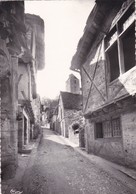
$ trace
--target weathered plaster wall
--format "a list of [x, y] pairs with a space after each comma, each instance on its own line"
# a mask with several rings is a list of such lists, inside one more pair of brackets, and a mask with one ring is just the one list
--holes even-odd
[[2, 166], [2, 177], [6, 179], [12, 177], [15, 172], [17, 165], [17, 156], [18, 148], [17, 150], [18, 137], [18, 133], [17, 131], [18, 127], [16, 118], [17, 114], [17, 83], [18, 79], [17, 75], [18, 65], [18, 59], [15, 57], [13, 57], [7, 62], [11, 64], [10, 65], [9, 70], [10, 74], [8, 74], [1, 79], [1, 116], [2, 121], [1, 138], [2, 156], [1, 154]]
[[32, 47], [32, 55], [35, 60], [36, 60], [35, 67], [36, 71], [41, 69], [43, 69], [45, 61], [44, 60], [44, 23], [43, 19], [38, 16], [29, 14], [25, 14], [25, 18], [27, 27], [29, 28], [29, 32], [33, 33], [32, 34], [31, 40], [29, 40], [30, 38], [30, 36], [27, 36], [28, 42], [29, 45], [30, 43], [31, 41]]
[[65, 133], [65, 121], [64, 116], [65, 118], [64, 112], [64, 108], [61, 95], [60, 96], [59, 102], [58, 115], [58, 121], [60, 129], [61, 130], [59, 130], [61, 135], [65, 136], [64, 131]]
[[134, 111], [123, 113], [122, 115], [122, 119], [123, 135], [123, 143], [125, 154], [125, 163], [131, 167], [132, 167], [136, 168], [136, 110], [132, 110]]
[[30, 92], [29, 87], [30, 81], [29, 83], [30, 79], [29, 74], [27, 66], [27, 64], [21, 63], [19, 63], [18, 74], [18, 76], [20, 79], [18, 87], [18, 98], [21, 100], [25, 99], [24, 98], [22, 94], [22, 90], [24, 92], [27, 99], [31, 98], [30, 97]]
[[22, 113], [20, 116], [20, 120], [18, 122], [18, 151], [21, 152], [24, 144], [24, 137], [23, 139], [24, 135], [23, 137], [24, 129], [24, 119], [23, 121], [24, 118]]
[[57, 123], [56, 120], [57, 122], [57, 115], [54, 114], [51, 119], [51, 123], [49, 124], [51, 124], [51, 128], [55, 131], [57, 131], [57, 125], [56, 127]]
[[121, 75], [120, 76], [120, 77], [108, 85], [108, 101], [114, 101], [112, 100], [117, 99], [127, 94], [130, 95], [132, 95], [136, 93], [136, 86], [135, 88], [136, 82], [136, 66], [134, 67], [125, 73]]
[[85, 134], [86, 144], [86, 150], [88, 153], [92, 153], [103, 157], [112, 161], [117, 161], [115, 162], [124, 164], [124, 153], [122, 141], [122, 138], [109, 138], [95, 139], [95, 135], [94, 133], [95, 127], [94, 122], [89, 121], [91, 120], [86, 120]]
[[[115, 111], [116, 110], [114, 110], [107, 115], [105, 112], [105, 115], [101, 117], [101, 115], [98, 119], [94, 118], [94, 121], [91, 117], [91, 119], [86, 119], [85, 134], [86, 145], [86, 149], [88, 153], [93, 153], [95, 154], [124, 165], [127, 165], [132, 168], [136, 168], [136, 151], [135, 153], [136, 143], [135, 139], [136, 137], [136, 111], [135, 106], [132, 101], [126, 100], [124, 102], [124, 107]], [[117, 116], [120, 117], [120, 124], [122, 133], [122, 137], [102, 138], [95, 139], [95, 121], [100, 122], [104, 120], [109, 120], [111, 116], [113, 118]]]
[[[110, 72], [108, 62], [106, 55], [104, 43], [104, 37], [99, 43], [99, 45], [97, 41], [94, 42], [90, 49], [94, 48], [95, 49], [91, 50], [82, 66], [81, 71], [82, 82], [83, 96], [83, 104], [84, 108], [83, 109], [85, 113], [92, 112], [104, 106], [108, 103], [110, 103], [117, 100], [122, 97], [128, 95], [134, 95], [136, 92], [136, 75], [135, 77], [136, 71], [136, 66], [135, 66], [126, 72], [122, 70], [120, 70], [120, 74], [118, 78], [110, 82]], [[111, 22], [111, 18], [110, 18], [112, 14], [106, 15], [108, 16], [108, 20], [104, 20], [107, 22], [103, 22], [103, 26], [106, 26], [110, 21], [110, 26], [113, 26], [112, 22], [115, 24], [128, 5], [133, 2], [133, 0], [129, 0], [124, 3], [124, 4], [120, 10], [112, 20]], [[123, 66], [123, 59], [121, 62], [121, 66]], [[90, 90], [91, 83], [92, 85], [91, 89]], [[98, 39], [99, 37], [101, 35], [98, 35]], [[87, 38], [86, 36], [86, 40], [87, 42]], [[123, 51], [123, 48], [119, 48], [122, 49]], [[92, 83], [93, 80], [93, 85]]]
[[80, 94], [80, 90], [79, 79], [77, 78], [72, 74], [71, 75], [70, 73], [69, 78], [66, 82], [66, 91], [69, 92], [77, 94]]
[[[135, 77], [136, 71], [136, 67], [134, 67], [125, 73], [121, 75], [120, 76], [119, 78], [110, 83], [108, 83], [106, 82], [105, 65], [105, 61], [99, 61], [97, 67], [95, 76], [94, 80], [94, 84], [90, 81], [86, 73], [82, 69], [82, 78], [83, 98], [83, 110], [85, 113], [92, 112], [104, 106], [108, 103], [114, 102], [114, 101], [119, 99], [123, 96], [128, 95], [133, 95], [136, 91], [136, 86], [135, 88], [136, 82], [136, 75]], [[90, 64], [92, 65], [86, 64], [85, 63], [85, 68], [92, 79], [93, 75], [96, 64]], [[91, 83], [92, 84], [91, 93], [90, 91]], [[94, 85], [95, 83], [96, 87]], [[89, 99], [88, 97], [89, 94]], [[96, 88], [97, 86], [97, 90]]]
[[79, 136], [79, 132], [78, 134], [75, 133], [74, 135], [74, 129], [73, 131], [72, 124], [75, 123], [79, 123], [80, 127], [83, 126], [83, 120], [82, 111], [74, 110], [66, 110], [65, 114], [66, 116], [66, 122], [67, 136], [71, 142], [72, 142], [78, 145], [80, 144]]
[[40, 124], [41, 114], [41, 105], [40, 98], [38, 95], [37, 98], [32, 100], [31, 104], [32, 106], [33, 111], [35, 118], [35, 122]]
[[68, 131], [69, 129], [69, 140], [78, 146], [79, 146], [79, 133], [74, 134], [74, 129], [73, 131], [72, 126], [69, 126]]
[[[92, 20], [97, 16], [98, 22], [100, 22], [100, 18], [101, 14], [95, 15], [92, 14], [94, 18], [89, 17], [87, 23], [83, 37], [80, 39], [77, 52], [74, 57], [72, 66], [76, 69], [80, 68], [82, 84], [83, 102], [83, 112], [87, 119], [86, 120], [85, 133], [86, 149], [89, 153], [93, 153], [95, 154], [123, 164], [131, 164], [132, 168], [136, 162], [134, 150], [136, 149], [136, 144], [134, 139], [136, 139], [135, 126], [135, 112], [132, 107], [136, 106], [132, 99], [136, 93], [136, 66], [125, 72], [121, 69], [119, 77], [111, 82], [110, 81], [110, 73], [109, 69], [108, 62], [105, 55], [104, 46], [102, 46], [100, 51], [100, 55], [98, 54], [101, 43], [104, 43], [104, 37], [107, 33], [101, 34], [108, 31], [113, 22], [115, 24], [121, 15], [125, 10], [131, 1], [135, 2], [130, 0], [125, 1], [121, 9], [117, 12], [116, 8], [110, 12], [104, 12], [106, 17], [101, 26], [101, 23], [99, 23], [99, 32], [92, 35], [94, 24]], [[122, 137], [103, 138], [95, 139], [95, 133], [94, 135], [95, 126], [95, 122], [100, 122], [104, 120], [108, 120], [110, 116], [111, 117], [117, 116], [117, 113], [120, 118], [121, 122]], [[131, 99], [131, 100], [122, 104], [122, 101], [127, 99], [128, 95]], [[120, 66], [123, 66], [123, 60], [120, 60], [121, 62]], [[119, 107], [116, 110], [115, 104]], [[129, 102], [132, 102], [130, 107]], [[91, 33], [89, 35], [89, 29]], [[110, 106], [110, 111], [108, 107], [108, 106]], [[100, 30], [103, 29], [103, 32]], [[123, 52], [120, 48], [121, 52]]]
[[74, 114], [72, 114], [76, 111], [73, 110], [65, 109], [65, 114], [64, 112], [65, 118], [65, 137], [69, 138], [67, 137], [69, 137], [68, 129], [72, 122], [72, 118]]
[[[97, 63], [91, 64], [85, 64], [84, 67], [88, 74], [91, 78], [92, 80], [94, 76], [94, 81], [93, 79], [94, 84], [92, 84], [92, 82], [84, 71], [83, 69], [82, 71], [82, 79], [83, 97], [83, 105], [84, 105], [83, 109], [85, 112], [92, 111], [96, 110], [97, 108], [102, 106], [103, 105], [104, 105], [106, 97], [106, 90], [105, 73], [105, 65], [104, 61], [100, 61], [96, 64]], [[95, 67], [96, 68], [95, 77], [94, 75]]]

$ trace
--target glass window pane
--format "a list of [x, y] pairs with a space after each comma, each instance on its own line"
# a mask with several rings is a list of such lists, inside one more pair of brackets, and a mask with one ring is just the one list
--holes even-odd
[[113, 120], [112, 121], [112, 125], [113, 137], [120, 137], [121, 135], [120, 121], [120, 119], [118, 118]]
[[124, 60], [125, 72], [132, 68], [134, 65], [135, 67], [135, 26], [133, 25], [132, 27], [125, 32], [122, 38], [122, 44], [123, 48]]
[[115, 42], [107, 52], [107, 56], [110, 67], [110, 81], [112, 81], [117, 78], [119, 77], [119, 63], [118, 54], [117, 41], [116, 44]]
[[103, 122], [103, 130], [104, 138], [112, 137], [112, 132], [111, 125], [110, 121], [107, 121]]

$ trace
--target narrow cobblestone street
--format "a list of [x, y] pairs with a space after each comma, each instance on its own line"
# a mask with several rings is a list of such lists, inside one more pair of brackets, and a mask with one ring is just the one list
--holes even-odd
[[96, 165], [92, 163], [88, 160], [75, 151], [72, 147], [68, 146], [61, 137], [55, 134], [51, 130], [45, 129], [43, 131], [43, 138], [42, 138], [38, 148], [33, 157], [30, 161], [26, 171], [22, 182], [18, 188], [21, 191], [23, 191], [23, 194], [116, 194], [134, 194], [134, 192], [129, 189], [126, 185], [120, 182]]

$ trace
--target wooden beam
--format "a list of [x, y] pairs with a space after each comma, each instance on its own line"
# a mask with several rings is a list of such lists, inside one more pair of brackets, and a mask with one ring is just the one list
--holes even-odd
[[103, 109], [102, 107], [102, 111], [105, 113], [108, 113], [108, 108], [104, 107]]
[[123, 108], [123, 103], [119, 102], [115, 102], [116, 106], [121, 109]]
[[[91, 84], [89, 91], [89, 92], [86, 103], [84, 111], [85, 113], [86, 110], [89, 98], [89, 97], [91, 94], [92, 87], [93, 83], [95, 77], [96, 71], [98, 64], [99, 59], [102, 46], [102, 41], [101, 44], [99, 48], [99, 51], [97, 60], [94, 71]], [[83, 65], [83, 70], [85, 70], [85, 68]]]
[[90, 77], [88, 73], [83, 66], [84, 73], [85, 72], [89, 79], [92, 83], [98, 92], [101, 96], [102, 99], [105, 103], [106, 100], [104, 96], [98, 88], [91, 77]]

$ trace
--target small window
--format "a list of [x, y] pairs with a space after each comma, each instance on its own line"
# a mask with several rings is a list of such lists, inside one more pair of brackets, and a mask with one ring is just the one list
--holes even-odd
[[111, 124], [112, 124], [113, 137], [120, 137], [121, 135], [120, 121], [119, 118], [115, 118], [117, 119], [113, 119]]
[[109, 63], [110, 77], [110, 81], [114, 81], [113, 80], [119, 77], [119, 64], [118, 53], [117, 42], [115, 42], [107, 52], [107, 58]]
[[133, 23], [132, 27], [127, 30], [122, 38], [122, 42], [124, 57], [124, 64], [125, 72], [129, 70], [130, 69], [135, 66], [135, 43], [134, 45], [135, 39], [135, 26]]
[[96, 138], [103, 138], [103, 131], [102, 122], [98, 122], [100, 123], [96, 123], [96, 131], [95, 129], [96, 134]]
[[96, 139], [101, 138], [108, 138], [117, 137], [121, 137], [122, 133], [121, 135], [120, 119], [121, 118], [115, 118], [113, 119], [112, 119], [108, 121], [99, 122], [95, 124], [95, 137]]
[[103, 122], [103, 130], [104, 138], [107, 138], [112, 137], [112, 130], [110, 121], [107, 121]]

